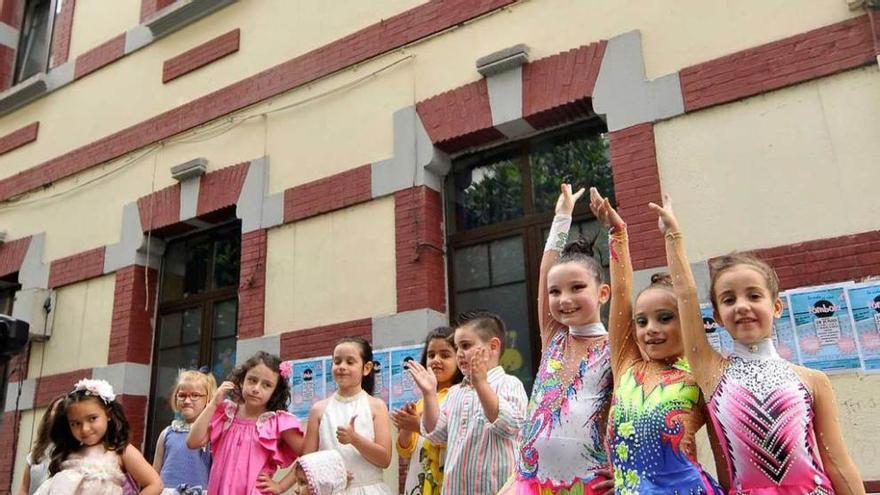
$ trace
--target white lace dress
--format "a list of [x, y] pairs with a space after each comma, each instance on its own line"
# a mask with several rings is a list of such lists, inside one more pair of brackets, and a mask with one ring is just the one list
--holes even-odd
[[35, 495], [122, 495], [125, 476], [120, 467], [119, 455], [112, 451], [106, 451], [102, 453], [89, 454], [85, 456], [73, 454], [62, 463], [62, 470], [40, 485]]
[[345, 493], [347, 495], [391, 495], [391, 491], [383, 481], [383, 470], [367, 461], [352, 445], [343, 445], [338, 442], [336, 436], [337, 427], [349, 425], [352, 417], [357, 415], [355, 422], [355, 432], [371, 440], [375, 438], [372, 413], [370, 408], [369, 395], [362, 390], [359, 394], [351, 397], [341, 397], [337, 392], [331, 397], [321, 419], [319, 433], [319, 450], [336, 450], [341, 454], [347, 469], [354, 476]]

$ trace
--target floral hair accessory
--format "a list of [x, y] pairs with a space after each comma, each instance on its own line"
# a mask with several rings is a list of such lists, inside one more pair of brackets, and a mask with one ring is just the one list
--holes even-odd
[[289, 361], [285, 361], [280, 363], [279, 368], [279, 373], [283, 378], [288, 379], [292, 376], [292, 363]]
[[107, 404], [115, 400], [115, 394], [111, 385], [107, 381], [98, 379], [82, 379], [76, 383], [72, 392], [84, 391], [88, 395], [99, 397]]

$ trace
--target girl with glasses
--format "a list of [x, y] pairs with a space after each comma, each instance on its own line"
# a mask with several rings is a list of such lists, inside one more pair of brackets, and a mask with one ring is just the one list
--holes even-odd
[[159, 435], [155, 452], [153, 467], [159, 472], [165, 487], [163, 494], [194, 493], [207, 488], [211, 464], [211, 455], [207, 447], [189, 449], [185, 443], [192, 424], [207, 405], [208, 398], [212, 397], [217, 387], [213, 374], [192, 370], [185, 370], [180, 372], [170, 397], [170, 405], [176, 417]]

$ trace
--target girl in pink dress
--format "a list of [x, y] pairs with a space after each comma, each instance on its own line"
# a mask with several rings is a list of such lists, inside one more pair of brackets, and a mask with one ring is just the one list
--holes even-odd
[[782, 359], [776, 351], [772, 337], [773, 321], [782, 314], [777, 275], [769, 265], [754, 256], [738, 253], [720, 257], [713, 263], [710, 291], [715, 317], [734, 337], [734, 350], [728, 358], [711, 348], [703, 326], [696, 286], [686, 255], [683, 236], [666, 196], [663, 206], [649, 205], [660, 217], [659, 224], [666, 237], [667, 257], [677, 298], [685, 353], [697, 382], [708, 402], [708, 412], [729, 472], [729, 493], [739, 495], [860, 495], [865, 493], [860, 475], [848, 453], [842, 437], [833, 391], [829, 379], [822, 372], [794, 365]]
[[[281, 486], [271, 479], [277, 469], [289, 466], [302, 451], [304, 437], [299, 420], [285, 410], [289, 401], [289, 367], [284, 367], [277, 356], [260, 351], [232, 372], [229, 380], [222, 383], [207, 406], [192, 425], [187, 440], [188, 448], [199, 448], [210, 442], [213, 461], [209, 477], [208, 492], [214, 495], [251, 495], [282, 492]], [[234, 400], [224, 399], [229, 393]]]

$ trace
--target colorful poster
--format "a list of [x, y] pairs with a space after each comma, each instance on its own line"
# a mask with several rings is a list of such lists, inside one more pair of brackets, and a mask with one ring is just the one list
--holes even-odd
[[300, 419], [308, 418], [309, 411], [313, 404], [325, 397], [324, 391], [325, 385], [324, 360], [321, 358], [292, 361], [292, 371], [290, 379], [291, 389], [291, 404], [289, 410]]
[[880, 281], [866, 283], [858, 284], [847, 287], [847, 292], [851, 314], [853, 320], [858, 341], [862, 356], [863, 367], [866, 372], [880, 372]]
[[405, 365], [407, 361], [412, 361], [419, 362], [421, 357], [422, 345], [393, 349], [390, 350], [391, 367], [391, 386], [389, 408], [393, 410], [402, 408], [406, 403], [418, 401], [421, 397], [420, 391], [413, 380]]
[[780, 318], [774, 321], [773, 338], [777, 351], [781, 357], [795, 364], [800, 364], [801, 362], [796, 338], [793, 327], [792, 318], [789, 306], [788, 300], [785, 294], [780, 294], [780, 298], [783, 304], [783, 309]]
[[705, 303], [700, 305], [704, 327], [708, 341], [713, 348], [727, 358], [733, 350], [733, 339], [725, 328], [714, 319], [712, 304]]
[[382, 399], [388, 405], [390, 398], [389, 394], [390, 390], [390, 377], [391, 373], [390, 364], [390, 353], [386, 350], [374, 351], [373, 356], [374, 365], [375, 383], [373, 396]]
[[320, 358], [324, 364], [325, 374], [325, 385], [324, 396], [328, 397], [335, 393], [337, 389], [336, 383], [333, 378], [332, 369], [332, 357], [326, 356], [327, 357]]
[[802, 364], [808, 367], [824, 371], [848, 370], [861, 367], [858, 346], [848, 308], [844, 283], [789, 291], [788, 296], [795, 323], [795, 328]]

